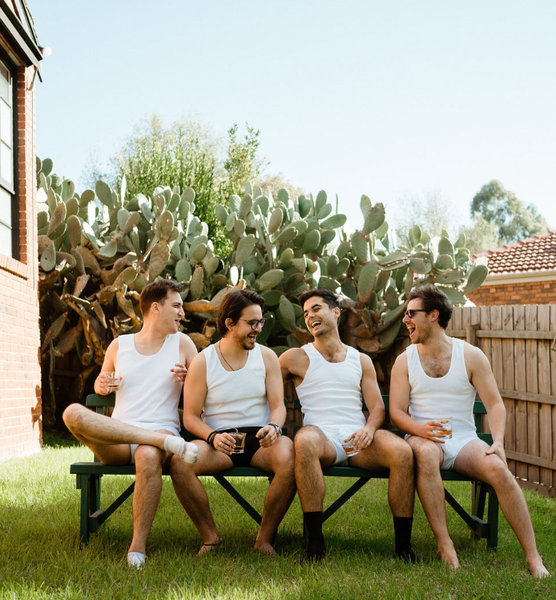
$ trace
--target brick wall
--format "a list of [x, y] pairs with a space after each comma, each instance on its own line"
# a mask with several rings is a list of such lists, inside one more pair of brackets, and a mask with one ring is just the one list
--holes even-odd
[[36, 166], [35, 161], [35, 99], [33, 81], [34, 68], [19, 67], [15, 79], [17, 102], [17, 163], [17, 188], [19, 232], [19, 260], [0, 254], [0, 461], [10, 457], [27, 455], [39, 451], [41, 446], [41, 420], [40, 363], [39, 354], [40, 344], [38, 290], [37, 286], [38, 274], [35, 193]]
[[469, 298], [476, 306], [487, 305], [511, 305], [556, 304], [556, 281], [531, 281], [533, 282], [492, 285], [487, 284], [482, 286], [470, 294]]

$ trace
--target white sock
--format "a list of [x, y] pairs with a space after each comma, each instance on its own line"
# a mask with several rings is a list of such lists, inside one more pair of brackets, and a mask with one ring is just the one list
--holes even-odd
[[168, 435], [164, 441], [164, 450], [177, 455], [190, 464], [196, 463], [198, 456], [198, 447], [194, 444], [186, 442], [183, 438], [176, 436]]
[[136, 552], [129, 552], [127, 555], [127, 563], [129, 567], [137, 568], [137, 570], [141, 570], [144, 566], [146, 559], [146, 555], [142, 553]]

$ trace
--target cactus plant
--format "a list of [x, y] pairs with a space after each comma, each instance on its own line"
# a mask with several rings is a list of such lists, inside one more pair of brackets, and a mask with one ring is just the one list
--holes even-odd
[[186, 286], [183, 295], [186, 316], [183, 328], [200, 350], [217, 337], [215, 322], [219, 303], [232, 286], [247, 287], [264, 295], [267, 321], [259, 339], [279, 353], [289, 347], [297, 347], [310, 340], [297, 299], [307, 289], [319, 287], [338, 292], [344, 312], [340, 323], [343, 341], [375, 357], [389, 350], [398, 337], [408, 295], [415, 286], [433, 282], [442, 288], [456, 305], [465, 302], [465, 296], [485, 280], [487, 268], [471, 264], [464, 236], [452, 243], [447, 234], [435, 241], [417, 226], [411, 229], [406, 245], [393, 248], [383, 205], [361, 197], [363, 228], [352, 233], [345, 230], [346, 215], [334, 214], [325, 192], [292, 198], [284, 188], [275, 198], [248, 184], [242, 197], [231, 195], [228, 208], [217, 204], [214, 217], [225, 227], [232, 249], [228, 256], [215, 256], [207, 225], [195, 217], [195, 191], [158, 186], [151, 195], [126, 196], [125, 178], [118, 193], [102, 180], [79, 196], [72, 182], [52, 173], [52, 160], [38, 161], [38, 186], [42, 205], [38, 215], [40, 268], [39, 279], [43, 361], [50, 360], [50, 369], [43, 369], [45, 388], [51, 390], [51, 405], [55, 406], [53, 375], [60, 360], [73, 360], [71, 368], [80, 372], [73, 395], [81, 397], [89, 376], [97, 371], [112, 337], [140, 330], [141, 321], [138, 298], [143, 286], [158, 277], [172, 278]]

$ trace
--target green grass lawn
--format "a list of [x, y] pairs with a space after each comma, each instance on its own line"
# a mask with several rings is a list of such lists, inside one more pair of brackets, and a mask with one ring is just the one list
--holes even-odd
[[[296, 498], [279, 531], [276, 559], [258, 556], [251, 550], [256, 534], [256, 525], [212, 478], [205, 480], [215, 518], [226, 548], [202, 559], [194, 556], [201, 544], [200, 537], [176, 499], [169, 478], [164, 478], [163, 495], [148, 544], [148, 562], [144, 572], [131, 571], [124, 562], [132, 531], [131, 499], [127, 501], [92, 538], [87, 548], [79, 548], [79, 492], [75, 488], [75, 477], [69, 475], [69, 463], [92, 458], [88, 449], [53, 438], [40, 454], [24, 459], [15, 459], [0, 465], [0, 599], [58, 598], [63, 599], [100, 598], [111, 600], [138, 598], [192, 599], [304, 599], [396, 598], [405, 599], [454, 598], [556, 598], [556, 578], [538, 581], [529, 576], [521, 547], [502, 516], [498, 552], [487, 551], [485, 542], [474, 542], [462, 521], [448, 506], [449, 527], [463, 567], [453, 574], [439, 562], [432, 534], [417, 500], [413, 540], [414, 548], [422, 559], [418, 565], [408, 565], [392, 558], [393, 542], [392, 518], [386, 502], [386, 481], [371, 481], [324, 525], [329, 552], [322, 564], [302, 565], [301, 509]], [[555, 542], [556, 502], [527, 492], [541, 554], [549, 571], [556, 572], [556, 546]], [[238, 480], [240, 491], [260, 509], [267, 486], [266, 480]], [[103, 500], [113, 497], [129, 483], [125, 477], [103, 478]], [[470, 507], [470, 484], [449, 482], [450, 492]], [[347, 480], [328, 480], [327, 498], [335, 497], [347, 487]]]

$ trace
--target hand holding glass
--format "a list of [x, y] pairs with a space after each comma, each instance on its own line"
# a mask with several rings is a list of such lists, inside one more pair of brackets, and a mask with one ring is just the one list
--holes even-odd
[[452, 417], [446, 417], [440, 418], [435, 420], [442, 422], [442, 429], [438, 429], [433, 432], [436, 437], [443, 440], [452, 439]]
[[105, 372], [106, 377], [107, 379], [107, 383], [109, 390], [110, 393], [118, 390], [121, 379], [121, 378], [116, 375], [116, 372], [112, 371], [110, 372]]
[[352, 437], [355, 432], [350, 428], [345, 426], [340, 428], [339, 433], [339, 440], [347, 456], [349, 457], [357, 455], [360, 451], [354, 446], [354, 442]]

